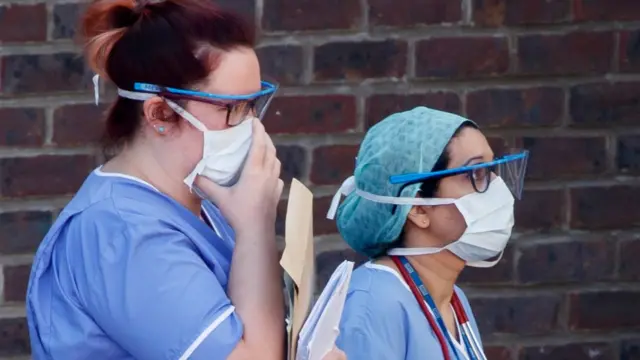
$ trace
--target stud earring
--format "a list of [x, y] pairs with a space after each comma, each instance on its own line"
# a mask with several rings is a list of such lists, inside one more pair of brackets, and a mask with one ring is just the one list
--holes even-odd
[[158, 132], [163, 133], [165, 131], [165, 127], [163, 126], [161, 126], [157, 128]]

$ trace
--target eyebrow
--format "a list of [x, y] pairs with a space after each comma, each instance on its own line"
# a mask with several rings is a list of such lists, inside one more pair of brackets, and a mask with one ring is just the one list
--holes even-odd
[[468, 159], [465, 163], [460, 166], [460, 167], [464, 167], [470, 165], [470, 163], [476, 160], [482, 160], [485, 158], [481, 155], [477, 155], [477, 156], [472, 157]]

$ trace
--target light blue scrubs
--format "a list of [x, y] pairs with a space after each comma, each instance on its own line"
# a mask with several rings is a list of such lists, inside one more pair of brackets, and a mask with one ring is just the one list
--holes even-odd
[[242, 337], [243, 326], [226, 294], [235, 235], [216, 207], [208, 202], [203, 203], [203, 215], [209, 226], [182, 206], [141, 180], [124, 175], [103, 173], [98, 168], [88, 178], [72, 200], [63, 211], [39, 247], [32, 269], [27, 295], [27, 313], [33, 356], [35, 360], [54, 359], [115, 359], [159, 360], [164, 359], [226, 359]]
[[[404, 279], [394, 270], [386, 266], [367, 262], [353, 272], [341, 321], [337, 346], [347, 353], [348, 360], [437, 360], [444, 359], [441, 347], [434, 332]], [[481, 341], [476, 322], [466, 297], [460, 288], [454, 287], [469, 319], [476, 338]], [[450, 349], [451, 359], [467, 359], [465, 347], [453, 336], [456, 354]]]

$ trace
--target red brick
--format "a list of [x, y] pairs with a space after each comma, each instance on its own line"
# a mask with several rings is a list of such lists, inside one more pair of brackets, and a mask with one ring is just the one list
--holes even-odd
[[622, 72], [640, 72], [640, 29], [635, 31], [626, 31], [619, 34], [620, 38], [619, 55], [619, 67]]
[[554, 126], [560, 124], [562, 120], [565, 97], [564, 90], [557, 88], [545, 87], [541, 88], [517, 89], [489, 89], [470, 92], [467, 96], [467, 116], [483, 127], [505, 127]]
[[525, 190], [521, 200], [517, 201], [515, 207], [515, 228], [521, 231], [531, 231], [533, 230], [547, 232], [551, 230], [561, 228], [565, 223], [566, 204], [563, 190]]
[[0, 357], [20, 356], [29, 355], [31, 351], [27, 322], [25, 318], [22, 317], [18, 318], [0, 318]]
[[46, 41], [47, 31], [47, 12], [45, 4], [9, 4], [0, 6], [0, 43], [34, 41]]
[[603, 127], [634, 125], [638, 124], [638, 114], [640, 114], [640, 82], [626, 82], [624, 83], [601, 83], [582, 85], [571, 88], [570, 93], [570, 110], [572, 121], [572, 125], [578, 127], [590, 127], [594, 126]]
[[262, 26], [265, 31], [321, 30], [336, 29], [354, 29], [359, 27], [362, 20], [363, 9], [361, 8], [359, 0], [331, 0], [323, 1], [301, 0], [264, 0]]
[[455, 93], [451, 92], [432, 92], [434, 93], [395, 95], [397, 94], [381, 95], [373, 95], [367, 98], [366, 103], [366, 110], [365, 127], [368, 129], [391, 114], [409, 110], [419, 106], [424, 106], [448, 112], [459, 113], [461, 105], [459, 96]]
[[340, 42], [329, 43], [316, 47], [314, 53], [314, 81], [334, 80], [358, 81], [370, 78], [402, 77], [405, 73], [407, 64], [407, 43], [399, 40], [386, 40], [384, 41]]
[[603, 174], [607, 169], [607, 162], [606, 141], [604, 137], [551, 137], [539, 138], [527, 137], [522, 139], [522, 147], [530, 151], [527, 170], [527, 179], [538, 179], [553, 180], [561, 178], [575, 178], [587, 175], [596, 175]]
[[278, 97], [274, 99], [269, 108], [264, 123], [267, 130], [270, 134], [335, 133], [353, 130], [356, 126], [356, 106], [354, 97], [347, 95], [329, 95], [325, 96], [296, 96]]
[[4, 300], [8, 302], [25, 302], [27, 286], [31, 268], [31, 265], [21, 265], [19, 266], [6, 266], [3, 268], [4, 286]]
[[256, 0], [216, 0], [215, 3], [225, 10], [229, 10], [241, 16], [246, 21], [252, 25], [255, 21], [255, 12]]
[[327, 213], [329, 209], [332, 199], [331, 195], [326, 197], [318, 198], [314, 199], [314, 235], [320, 235], [337, 234], [338, 232], [335, 220], [330, 220], [326, 218]]
[[639, 300], [640, 302], [640, 292], [628, 290], [613, 290], [607, 291], [576, 293], [570, 294], [569, 326], [571, 330], [597, 330], [610, 331], [637, 328], [640, 324], [640, 312], [631, 310], [636, 308]]
[[89, 89], [91, 82], [91, 72], [85, 65], [83, 58], [79, 54], [69, 53], [58, 53], [43, 55], [12, 55], [2, 58], [1, 68], [2, 72], [0, 80], [1, 87], [0, 91], [8, 95], [15, 95], [33, 93], [40, 93], [68, 91], [79, 91]]
[[594, 187], [576, 188], [571, 190], [571, 227], [578, 229], [615, 229], [632, 227], [640, 225], [640, 188], [632, 186], [612, 186], [610, 187]]
[[594, 74], [605, 73], [610, 70], [614, 43], [614, 34], [610, 32], [577, 32], [563, 35], [525, 35], [518, 38], [518, 67], [519, 73], [529, 75], [558, 75], [581, 74]]
[[306, 150], [299, 146], [292, 145], [288, 146], [277, 146], [277, 156], [282, 165], [280, 178], [287, 184], [289, 184], [293, 178], [301, 179], [304, 174], [307, 165], [306, 154]]
[[487, 359], [496, 360], [512, 360], [512, 353], [510, 349], [506, 347], [500, 346], [485, 346], [484, 351], [485, 355]]
[[481, 334], [491, 334], [495, 333], [524, 335], [547, 334], [558, 329], [560, 310], [563, 300], [561, 296], [555, 295], [532, 295], [527, 296], [473, 297], [469, 298]]
[[35, 108], [6, 108], [0, 110], [0, 146], [37, 146], [42, 145], [43, 141], [44, 127], [44, 110]]
[[447, 0], [405, 0], [396, 2], [385, 0], [369, 0], [369, 21], [372, 26], [403, 26], [424, 25], [444, 23], [453, 23], [461, 21], [462, 17], [462, 8], [459, 2]]
[[53, 26], [52, 37], [55, 39], [70, 39], [75, 37], [77, 30], [78, 20], [86, 8], [87, 4], [68, 3], [64, 4], [56, 4], [53, 8]]
[[619, 254], [620, 252], [619, 278], [624, 281], [640, 281], [640, 261], [638, 261], [638, 254], [640, 254], [640, 238], [637, 234], [633, 234], [628, 236], [620, 241], [620, 247]]
[[632, 20], [640, 20], [640, 2], [633, 0], [617, 0], [613, 1], [609, 0], [573, 0], [574, 14], [574, 21], [612, 21], [619, 20], [623, 21]]
[[609, 280], [613, 277], [615, 258], [615, 239], [608, 237], [592, 238], [596, 236], [583, 236], [561, 242], [542, 244], [526, 244], [520, 247], [520, 254], [517, 266], [520, 282], [525, 284], [554, 283], [582, 283]]
[[560, 23], [568, 21], [570, 16], [571, 8], [570, 2], [563, 0], [559, 1], [539, 0], [473, 0], [473, 19], [475, 24], [483, 26], [490, 26], [494, 27], [508, 25], [535, 25]]
[[14, 212], [0, 213], [0, 254], [18, 254], [35, 252], [40, 242], [44, 237], [51, 226], [53, 217], [51, 212], [47, 211], [27, 211], [23, 212]]
[[470, 37], [436, 38], [421, 41], [416, 44], [416, 76], [426, 78], [462, 78], [481, 77], [501, 75], [507, 73], [509, 66], [509, 50], [506, 36], [495, 36], [493, 37]]
[[76, 191], [95, 165], [95, 157], [87, 155], [43, 155], [34, 157], [4, 158], [0, 160], [0, 197], [7, 197], [44, 196], [71, 194]]
[[619, 171], [626, 174], [635, 174], [640, 173], [640, 136], [636, 135], [628, 135], [626, 136], [622, 136], [618, 138], [616, 160], [616, 164]]
[[97, 144], [100, 140], [103, 128], [103, 121], [105, 114], [105, 106], [99, 107], [93, 104], [82, 104], [80, 105], [70, 105], [57, 108], [54, 113], [54, 121], [53, 142], [60, 146], [67, 146], [88, 145]]
[[288, 45], [283, 46], [271, 46], [258, 48], [257, 52], [260, 62], [261, 72], [271, 78], [273, 78], [281, 85], [290, 85], [301, 84], [303, 81], [303, 52], [301, 46]]
[[313, 153], [312, 167], [310, 177], [311, 182], [317, 185], [339, 185], [347, 178], [352, 175], [355, 167], [355, 160], [358, 150], [358, 146], [348, 145], [336, 145], [317, 148]]
[[614, 360], [615, 351], [611, 344], [607, 343], [570, 343], [572, 344], [554, 345], [528, 346], [521, 349], [519, 355], [519, 359], [534, 360], [565, 360], [569, 359], [574, 360]]
[[514, 256], [514, 251], [513, 246], [508, 245], [502, 258], [498, 264], [491, 268], [479, 268], [467, 267], [463, 270], [458, 279], [458, 283], [462, 284], [483, 285], [490, 285], [511, 283], [514, 278], [513, 266]]

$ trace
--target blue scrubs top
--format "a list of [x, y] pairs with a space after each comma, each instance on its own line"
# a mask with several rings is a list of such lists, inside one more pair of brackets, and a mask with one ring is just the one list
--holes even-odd
[[[386, 266], [367, 262], [353, 272], [341, 321], [337, 346], [347, 354], [349, 360], [437, 360], [444, 359], [441, 347], [434, 332], [407, 284], [398, 272]], [[456, 286], [455, 290], [471, 323], [471, 327], [477, 339], [481, 341], [476, 322], [466, 297], [461, 289]], [[449, 349], [451, 358], [468, 359], [466, 349], [454, 336], [449, 334], [454, 341], [455, 349]]]
[[203, 203], [203, 215], [208, 225], [175, 201], [141, 180], [121, 174], [103, 173], [97, 168], [86, 180], [75, 196], [62, 212], [40, 245], [34, 260], [27, 293], [27, 316], [34, 359], [142, 359], [226, 359], [242, 337], [243, 327], [226, 293], [234, 243], [234, 233], [215, 206], [208, 202]]

